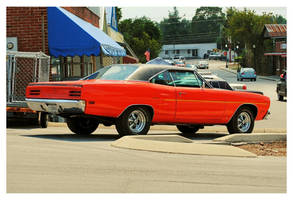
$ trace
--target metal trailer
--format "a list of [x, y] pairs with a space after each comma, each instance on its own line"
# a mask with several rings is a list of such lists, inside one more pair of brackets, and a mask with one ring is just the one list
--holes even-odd
[[50, 67], [50, 57], [42, 52], [29, 52], [7, 51], [6, 58], [6, 102], [7, 120], [14, 119], [25, 119], [32, 120], [37, 123], [43, 128], [46, 128], [48, 123], [48, 113], [38, 112], [34, 111], [28, 108], [27, 104], [25, 101], [25, 94], [26, 88], [30, 82], [40, 82], [49, 81]]

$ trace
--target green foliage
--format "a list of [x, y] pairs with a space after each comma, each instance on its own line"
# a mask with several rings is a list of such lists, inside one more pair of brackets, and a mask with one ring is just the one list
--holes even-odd
[[214, 42], [219, 41], [220, 44], [222, 39], [221, 32], [223, 25], [222, 25], [225, 20], [225, 15], [222, 11], [222, 8], [218, 7], [201, 7], [196, 10], [195, 15], [191, 21], [180, 17], [178, 11], [176, 7], [174, 7], [172, 12], [169, 12], [168, 18], [164, 18], [160, 23], [160, 28], [162, 32], [164, 44], [176, 44], [193, 43], [210, 42]]
[[161, 37], [161, 33], [157, 24], [149, 19], [150, 18], [142, 17], [141, 18], [137, 18], [133, 20], [131, 19], [126, 19], [119, 22], [119, 28], [120, 32], [124, 35], [124, 38], [134, 51], [138, 57], [141, 63], [146, 61], [144, 52], [149, 49], [150, 50], [151, 58], [152, 59], [158, 56], [159, 55], [162, 44], [160, 43]]
[[272, 18], [272, 21], [273, 19], [274, 23], [281, 24], [287, 24], [287, 21], [283, 16], [279, 15], [274, 15]]
[[116, 11], [117, 21], [117, 25], [122, 17], [122, 12], [121, 8], [117, 7], [115, 7]]
[[222, 11], [222, 8], [218, 7], [201, 7], [195, 10], [197, 11], [192, 19], [192, 29], [193, 33], [220, 33], [220, 27], [223, 23], [225, 19], [225, 15]]
[[269, 40], [264, 40], [263, 36], [264, 24], [273, 24], [279, 21], [286, 21], [283, 17], [279, 16], [273, 16], [272, 13], [264, 13], [261, 15], [257, 15], [254, 11], [245, 9], [243, 10], [238, 10], [234, 8], [229, 8], [227, 11], [227, 20], [225, 24], [224, 33], [231, 43], [236, 43], [240, 44], [240, 49], [244, 49], [243, 53], [243, 62], [245, 66], [249, 66], [255, 68], [257, 72], [265, 73], [261, 71], [265, 68], [262, 66], [264, 63], [264, 49], [272, 48], [272, 42]]
[[169, 13], [168, 18], [164, 18], [160, 23], [160, 29], [162, 33], [164, 44], [173, 43], [171, 44], [178, 43], [185, 43], [181, 41], [183, 40], [185, 36], [191, 34], [191, 23], [189, 20], [183, 19], [179, 16], [179, 12], [176, 7], [174, 7], [172, 12], [169, 11]]

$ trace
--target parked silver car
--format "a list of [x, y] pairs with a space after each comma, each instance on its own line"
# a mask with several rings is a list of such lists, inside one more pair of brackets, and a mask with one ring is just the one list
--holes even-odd
[[202, 60], [200, 61], [199, 62], [199, 63], [197, 67], [199, 69], [208, 69], [209, 68], [209, 64], [207, 60]]

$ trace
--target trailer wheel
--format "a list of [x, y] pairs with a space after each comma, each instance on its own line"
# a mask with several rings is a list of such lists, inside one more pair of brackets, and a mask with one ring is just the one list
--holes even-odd
[[49, 119], [48, 113], [41, 112], [40, 115], [40, 119], [39, 123], [42, 129], [43, 128], [47, 128], [48, 127], [48, 123]]

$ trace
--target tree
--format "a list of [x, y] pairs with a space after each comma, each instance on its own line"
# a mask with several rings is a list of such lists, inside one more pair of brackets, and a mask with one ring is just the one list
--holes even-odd
[[179, 16], [179, 12], [176, 7], [173, 7], [173, 11], [169, 12], [168, 18], [164, 18], [160, 23], [160, 29], [162, 33], [163, 40], [165, 44], [172, 43], [172, 44], [177, 43], [184, 43], [184, 39], [185, 40], [187, 35], [192, 33], [191, 32], [191, 24], [189, 20], [183, 19]]
[[286, 18], [282, 17], [284, 16], [279, 15], [275, 15], [272, 17], [274, 22], [278, 24], [287, 24], [287, 22]]
[[227, 10], [227, 21], [225, 25], [224, 31], [226, 36], [229, 37], [231, 44], [238, 43], [242, 46], [239, 47], [244, 49], [243, 54], [245, 60], [244, 63], [247, 66], [254, 67], [258, 73], [263, 73], [265, 69], [264, 64], [264, 46], [269, 44], [264, 42], [264, 38], [262, 36], [262, 32], [265, 24], [269, 24], [274, 23], [272, 14], [270, 12], [269, 14], [263, 13], [262, 15], [258, 15], [253, 11], [245, 9], [243, 10], [236, 10], [235, 8], [231, 8]]
[[151, 59], [157, 57], [160, 52], [161, 46], [162, 46], [160, 42], [161, 38], [161, 33], [157, 24], [146, 17], [140, 17], [142, 18], [137, 18], [133, 20], [131, 19], [126, 19], [119, 22], [119, 29], [120, 31], [124, 36], [125, 41], [130, 45], [137, 55], [140, 61], [145, 62], [146, 60], [144, 55], [145, 51], [149, 49], [151, 54]]
[[117, 7], [115, 7], [116, 11], [117, 23], [118, 25], [119, 23], [119, 22], [122, 17], [122, 12], [121, 8]]
[[194, 16], [191, 23], [192, 25], [192, 33], [195, 35], [202, 35], [202, 38], [207, 38], [211, 41], [216, 42], [217, 40], [220, 46], [221, 44], [222, 38], [221, 34], [222, 32], [222, 28], [225, 21], [225, 13], [222, 12], [222, 8], [220, 7], [199, 7], [201, 8], [197, 8]]

